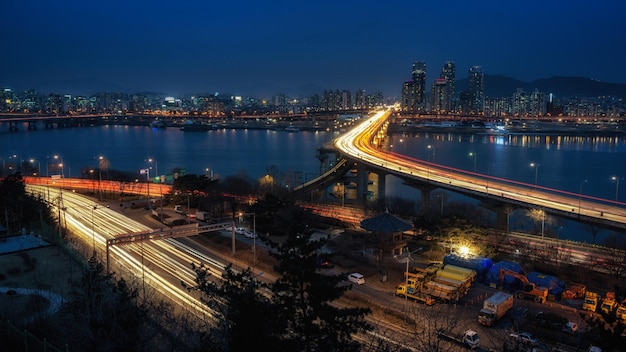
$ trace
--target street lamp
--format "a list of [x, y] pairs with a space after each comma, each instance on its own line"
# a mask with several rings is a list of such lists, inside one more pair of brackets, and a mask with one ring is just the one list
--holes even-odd
[[[40, 177], [41, 177], [41, 165], [39, 160], [37, 160], [38, 166], [38, 172], [37, 176]], [[33, 159], [31, 159], [29, 160], [31, 164], [34, 164], [35, 160]]]
[[620, 178], [617, 176], [613, 176], [611, 179], [614, 181], [616, 181], [615, 196], [615, 200], [618, 201], [619, 189], [619, 184]]
[[252, 215], [253, 217], [253, 232], [252, 236], [253, 240], [253, 256], [254, 254], [253, 269], [256, 265], [256, 239], [257, 235], [256, 230], [256, 215], [255, 211], [250, 213], [239, 213], [239, 217], [241, 217], [247, 215]]
[[155, 166], [155, 174], [158, 178], [159, 177], [158, 168], [158, 164], [156, 160], [157, 159], [149, 158], [147, 162], [151, 164], [154, 160]]
[[96, 255], [95, 232], [94, 213], [95, 212], [93, 211], [97, 209], [97, 205], [94, 205], [91, 210], [92, 224], [92, 232], [93, 250], [93, 257], [95, 261]]
[[341, 206], [344, 207], [345, 201], [345, 185], [340, 183], [337, 183], [336, 186], [337, 186], [337, 190], [340, 192], [341, 196]]
[[[427, 147], [428, 149], [432, 149], [432, 161], [434, 164], [435, 156], [435, 150], [436, 152], [435, 146], [431, 145], [428, 145]], [[427, 161], [430, 161], [429, 155], [427, 155]]]
[[444, 199], [443, 194], [438, 194], [436, 197], [441, 199], [440, 206], [440, 215], [443, 216], [443, 207]]
[[476, 164], [477, 160], [477, 154], [475, 152], [471, 152], [470, 151], [469, 156], [473, 156], [474, 162], [474, 172], [476, 172], [477, 166]]
[[[18, 164], [17, 165], [15, 168], [15, 172], [22, 171], [22, 164], [23, 160], [16, 154], [14, 154], [9, 156], [9, 159], [15, 159], [15, 160], [14, 164]], [[19, 164], [18, 162], [19, 160]]]
[[413, 258], [411, 257], [411, 253], [408, 248], [409, 247], [405, 247], [407, 254], [403, 255], [395, 255], [394, 258], [400, 263], [404, 262], [405, 264], [406, 262], [406, 270], [404, 274], [405, 276], [405, 290], [404, 294], [405, 298], [405, 320], [406, 320], [408, 313], [407, 308], [408, 310], [408, 284], [409, 262], [413, 262]]
[[582, 194], [583, 188], [583, 184], [587, 182], [587, 180], [583, 180], [580, 182], [579, 195], [579, 199], [578, 214], [580, 215], [581, 208]]
[[535, 188], [538, 184], [538, 171], [540, 164], [536, 163], [530, 163], [530, 167], [534, 167], [535, 169]]

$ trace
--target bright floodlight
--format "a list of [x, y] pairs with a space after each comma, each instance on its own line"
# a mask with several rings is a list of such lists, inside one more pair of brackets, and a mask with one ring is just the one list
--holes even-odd
[[470, 253], [470, 249], [466, 246], [461, 246], [459, 249], [460, 254], [463, 256], [468, 256]]

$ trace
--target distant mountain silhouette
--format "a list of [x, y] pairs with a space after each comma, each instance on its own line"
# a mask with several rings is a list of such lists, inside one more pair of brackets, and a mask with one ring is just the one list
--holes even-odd
[[[510, 97], [519, 87], [528, 93], [532, 93], [535, 89], [546, 94], [552, 93], [557, 97], [572, 97], [576, 96], [585, 97], [594, 97], [608, 95], [612, 95], [617, 97], [626, 98], [626, 84], [618, 83], [610, 83], [582, 77], [566, 77], [556, 76], [545, 79], [540, 79], [529, 82], [525, 82], [501, 75], [484, 75], [485, 96], [492, 97]], [[466, 89], [468, 83], [468, 79], [456, 80], [455, 89], [457, 94]]]

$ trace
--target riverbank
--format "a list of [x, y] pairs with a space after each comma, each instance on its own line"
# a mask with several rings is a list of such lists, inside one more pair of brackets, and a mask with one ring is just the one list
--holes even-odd
[[594, 123], [580, 123], [571, 121], [565, 122], [555, 122], [541, 121], [523, 122], [504, 124], [477, 123], [467, 122], [466, 123], [454, 121], [433, 123], [425, 121], [420, 123], [415, 123], [399, 122], [390, 124], [388, 128], [389, 133], [444, 133], [467, 134], [508, 135], [550, 135], [573, 136], [621, 136], [626, 135], [626, 124], [596, 122]]

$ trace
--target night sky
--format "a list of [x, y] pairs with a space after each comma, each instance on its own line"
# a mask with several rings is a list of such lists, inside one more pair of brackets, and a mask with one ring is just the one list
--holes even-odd
[[609, 82], [626, 83], [626, 0], [513, 1], [426, 1], [320, 0], [316, 1], [282, 0], [253, 1], [207, 0], [127, 0], [87, 1], [65, 0], [1, 0], [0, 5], [0, 86], [20, 90], [31, 88], [46, 92], [86, 94], [101, 90], [129, 92], [149, 91], [174, 95], [217, 92], [246, 95], [258, 95], [278, 93], [295, 94], [326, 89], [380, 91], [387, 96], [400, 96], [402, 82], [409, 78], [413, 61], [425, 61], [428, 67], [427, 86], [431, 84], [447, 60], [456, 62], [457, 79], [466, 78], [469, 66], [480, 65], [486, 74], [499, 74], [526, 81], [555, 76], [581, 76]]

